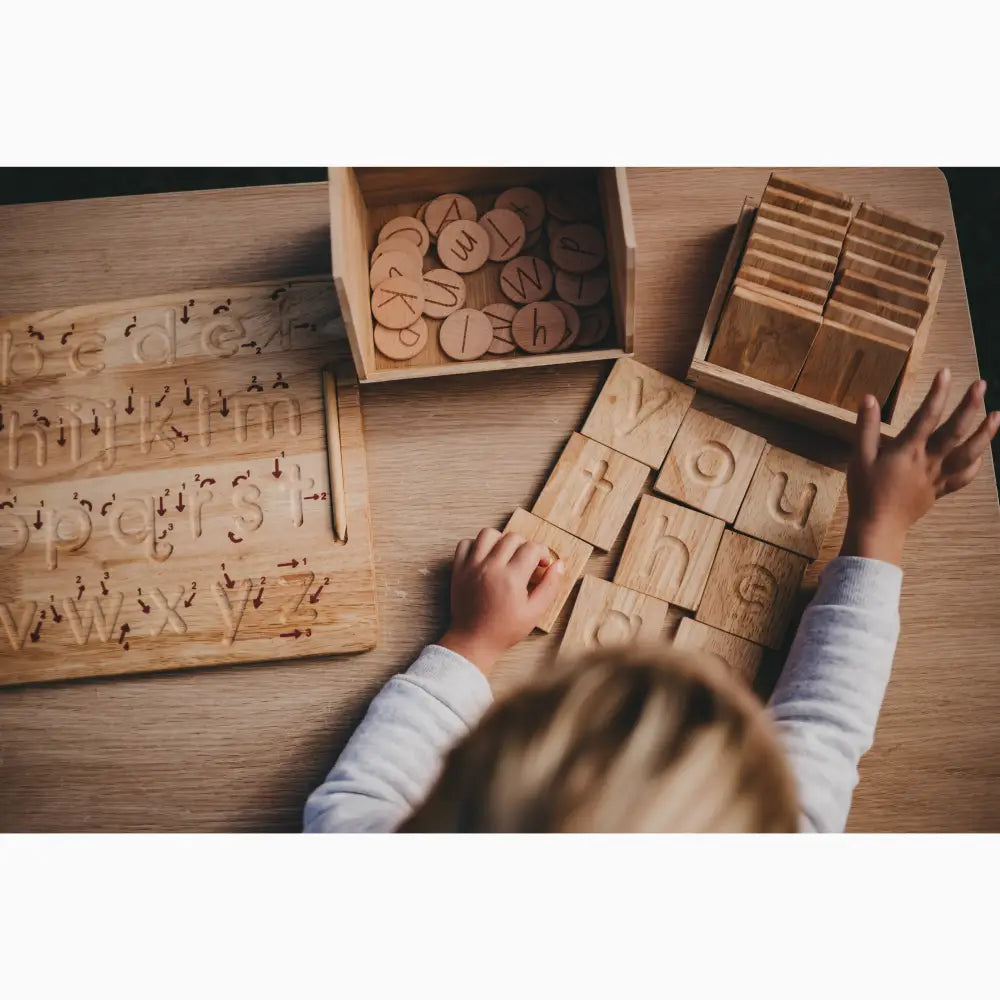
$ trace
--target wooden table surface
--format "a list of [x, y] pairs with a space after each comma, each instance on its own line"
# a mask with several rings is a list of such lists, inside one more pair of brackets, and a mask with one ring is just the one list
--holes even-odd
[[[0, 831], [295, 830], [306, 795], [322, 777], [381, 684], [439, 634], [445, 622], [448, 567], [456, 541], [485, 525], [502, 526], [514, 505], [530, 505], [572, 429], [578, 429], [609, 367], [599, 363], [365, 386], [363, 398], [374, 521], [381, 638], [377, 650], [358, 656], [0, 689]], [[906, 553], [902, 636], [874, 747], [864, 761], [849, 828], [869, 831], [999, 830], [1000, 816], [1000, 521], [993, 468], [988, 465], [968, 489], [944, 501], [913, 533]], [[0, 314], [329, 271], [328, 213], [325, 183], [0, 207]], [[629, 173], [638, 244], [637, 359], [679, 377], [685, 373], [743, 196], [763, 190], [767, 169], [630, 169]], [[824, 169], [794, 172], [901, 212], [946, 233], [948, 271], [917, 388], [922, 395], [938, 365], [953, 367], [955, 398], [978, 370], [949, 194], [943, 174], [933, 169]], [[839, 447], [758, 415], [714, 401], [712, 411], [823, 461], [840, 461]], [[501, 693], [556, 650], [558, 636], [533, 636], [506, 656], [495, 687]], [[835, 553], [847, 509], [843, 500], [820, 561]], [[617, 548], [596, 567], [610, 570]]]

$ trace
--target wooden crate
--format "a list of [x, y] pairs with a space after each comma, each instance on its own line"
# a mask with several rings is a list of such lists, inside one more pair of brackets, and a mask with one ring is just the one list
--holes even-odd
[[[610, 359], [632, 354], [635, 304], [635, 237], [625, 168], [335, 168], [329, 168], [332, 266], [334, 280], [358, 376], [365, 383]], [[471, 362], [452, 361], [440, 349], [437, 338], [441, 320], [425, 317], [430, 335], [427, 347], [413, 359], [397, 362], [383, 356], [374, 348], [369, 281], [369, 262], [380, 228], [394, 216], [414, 215], [422, 203], [442, 193], [457, 192], [471, 196], [481, 213], [492, 206], [496, 195], [513, 186], [545, 187], [597, 182], [606, 241], [613, 323], [607, 346], [536, 355], [486, 356]], [[467, 307], [478, 308], [506, 299], [498, 287], [501, 265], [491, 262], [467, 278]]]
[[[743, 204], [686, 378], [689, 384], [710, 394], [822, 432], [845, 441], [853, 440], [856, 417], [854, 412], [766, 382], [708, 362], [707, 358], [717, 326], [752, 226], [758, 202], [748, 197]], [[908, 411], [906, 403], [911, 394], [929, 334], [946, 266], [946, 259], [938, 255], [930, 282], [928, 297], [930, 305], [916, 330], [912, 348], [895, 387], [883, 407], [882, 436], [895, 437], [905, 425]]]

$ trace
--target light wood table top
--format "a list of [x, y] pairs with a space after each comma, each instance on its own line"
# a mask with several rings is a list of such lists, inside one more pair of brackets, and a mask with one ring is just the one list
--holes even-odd
[[[580, 425], [609, 367], [598, 363], [365, 386], [363, 398], [373, 510], [381, 637], [377, 650], [359, 656], [191, 671], [0, 690], [0, 830], [296, 830], [307, 793], [320, 781], [381, 684], [438, 635], [445, 624], [448, 568], [456, 540], [486, 525], [502, 526], [516, 504], [530, 506], [570, 432]], [[1000, 519], [993, 468], [989, 465], [966, 491], [947, 499], [914, 531], [906, 555], [901, 639], [873, 750], [864, 760], [850, 825], [853, 830], [999, 830], [1000, 814]], [[0, 314], [329, 271], [327, 185], [310, 184], [0, 207]], [[637, 359], [674, 375], [685, 373], [743, 197], [763, 190], [767, 169], [630, 169], [629, 175], [638, 242]], [[955, 398], [978, 370], [949, 194], [943, 174], [933, 169], [824, 169], [798, 171], [816, 182], [897, 210], [946, 233], [947, 274], [917, 389], [922, 395], [938, 365], [953, 367]], [[715, 402], [713, 412], [823, 461], [840, 461], [839, 447], [764, 417]], [[554, 636], [532, 636], [506, 657], [495, 686], [500, 693], [555, 651], [561, 627]], [[843, 500], [820, 561], [836, 552], [846, 510]], [[620, 549], [595, 564], [607, 575]]]

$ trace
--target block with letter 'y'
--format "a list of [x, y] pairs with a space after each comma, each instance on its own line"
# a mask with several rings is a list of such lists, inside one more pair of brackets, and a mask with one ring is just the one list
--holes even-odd
[[560, 656], [567, 654], [580, 654], [597, 649], [640, 643], [653, 643], [660, 639], [671, 610], [668, 603], [590, 575], [583, 577], [579, 594], [560, 646]]
[[759, 540], [728, 530], [724, 534], [696, 617], [698, 621], [771, 648], [780, 648], [791, 618], [802, 577], [808, 562], [805, 558]]
[[768, 445], [764, 450], [734, 525], [736, 530], [811, 558], [818, 555], [841, 493], [846, 476], [840, 471], [803, 458], [796, 454]]
[[583, 434], [651, 467], [659, 468], [695, 395], [694, 389], [653, 369], [627, 358], [621, 358], [615, 364], [582, 429]]
[[611, 547], [645, 483], [649, 471], [646, 466], [610, 448], [574, 432], [534, 505], [532, 513], [603, 550]]
[[652, 596], [689, 610], [697, 610], [726, 522], [652, 496], [643, 496], [614, 578], [615, 583]]

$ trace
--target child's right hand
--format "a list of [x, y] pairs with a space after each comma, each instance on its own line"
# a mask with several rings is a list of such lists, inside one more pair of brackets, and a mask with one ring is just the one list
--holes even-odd
[[973, 382], [949, 418], [940, 426], [951, 377], [949, 369], [939, 370], [925, 399], [898, 438], [880, 445], [880, 414], [876, 399], [866, 395], [859, 408], [855, 449], [847, 473], [850, 512], [841, 554], [878, 559], [901, 565], [903, 546], [908, 529], [932, 507], [937, 498], [965, 487], [976, 476], [982, 464], [983, 454], [1000, 426], [1000, 412], [994, 411], [981, 421], [977, 420], [987, 384], [981, 380]]

